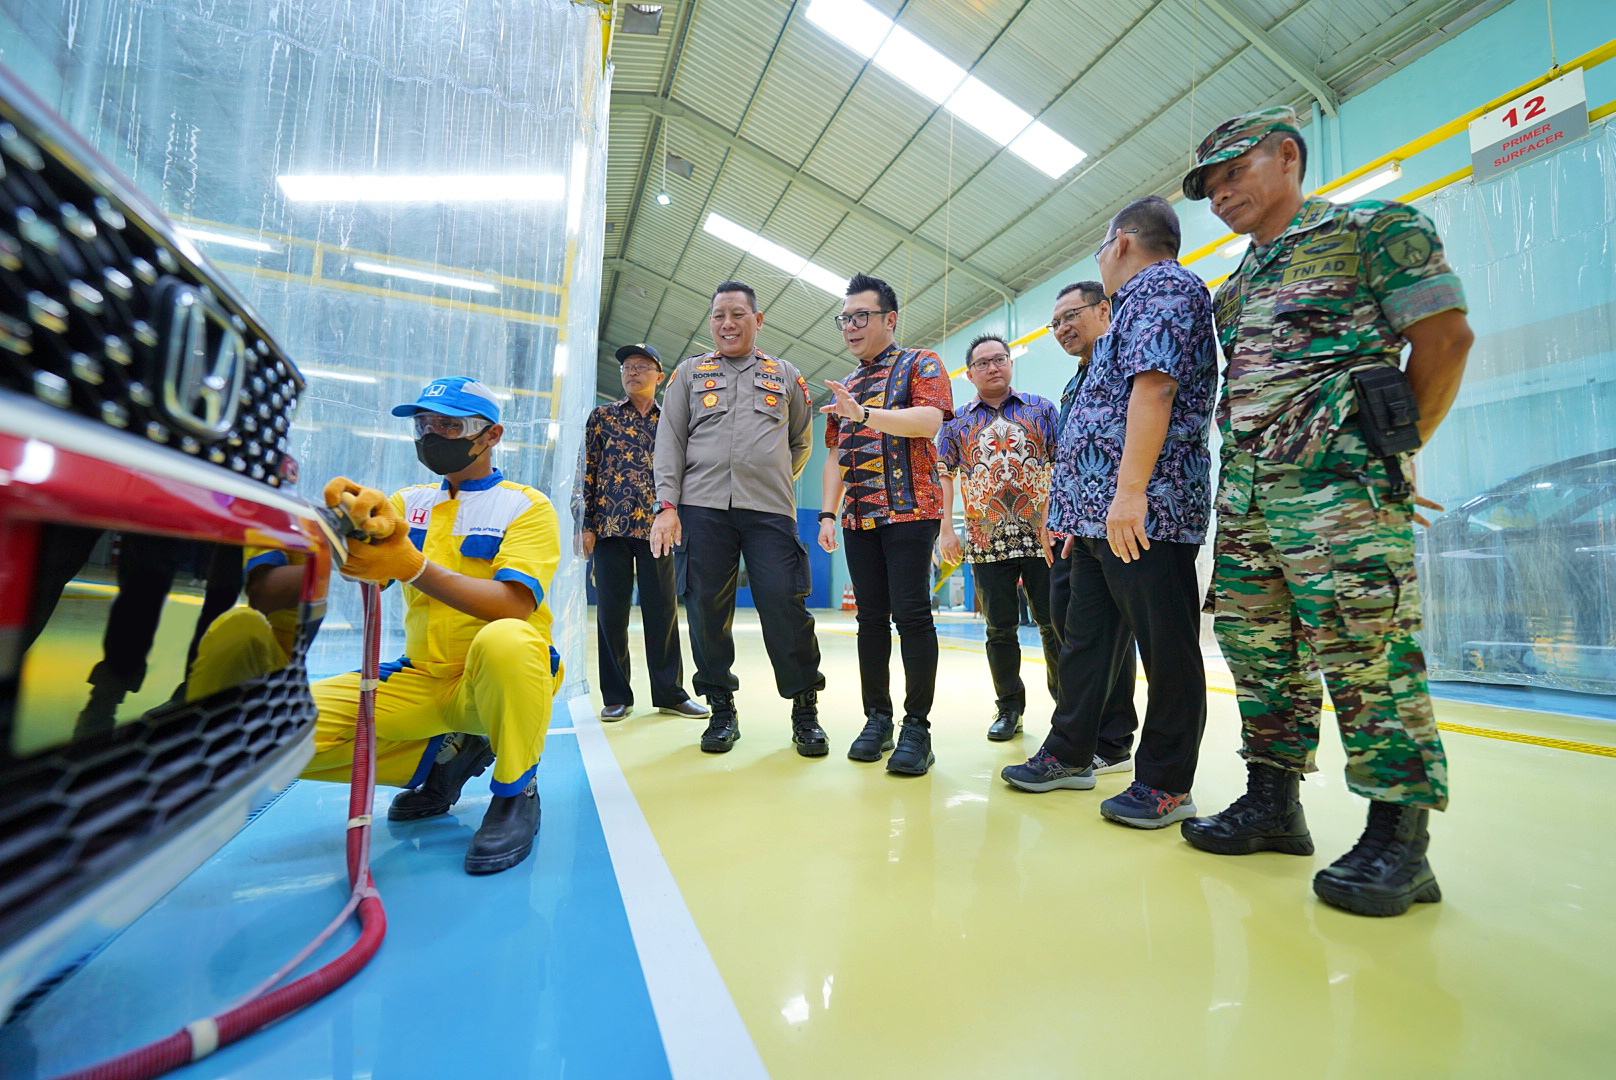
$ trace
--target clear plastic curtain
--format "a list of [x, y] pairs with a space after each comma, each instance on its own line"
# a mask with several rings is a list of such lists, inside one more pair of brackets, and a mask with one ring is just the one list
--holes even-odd
[[1423, 641], [1432, 677], [1616, 693], [1616, 132], [1604, 124], [1578, 143], [1487, 183], [1459, 185], [1422, 202], [1445, 239], [1450, 259], [1465, 284], [1476, 341], [1455, 407], [1419, 461], [1419, 488], [1448, 508], [1419, 538], [1418, 554], [1425, 619]]
[[[405, 423], [387, 412], [440, 374], [472, 374], [502, 395], [507, 433], [495, 460], [507, 477], [543, 489], [562, 519], [563, 564], [549, 595], [572, 692], [582, 692], [585, 666], [582, 567], [571, 555], [569, 507], [583, 420], [593, 403], [608, 96], [599, 9], [565, 0], [512, 0], [494, 5], [444, 0], [238, 0], [105, 3], [99, 0], [0, 0], [0, 35], [6, 63], [199, 240], [199, 247], [237, 284], [309, 378], [290, 448], [302, 465], [302, 493], [315, 498], [326, 479], [339, 474], [387, 490], [433, 479], [416, 461]], [[326, 624], [308, 662], [317, 675], [357, 666], [358, 588], [336, 580]], [[398, 590], [389, 590], [387, 656], [403, 651]], [[324, 188], [299, 193], [283, 177], [329, 177]], [[404, 199], [371, 201], [385, 183]], [[516, 188], [495, 198], [498, 183]]]

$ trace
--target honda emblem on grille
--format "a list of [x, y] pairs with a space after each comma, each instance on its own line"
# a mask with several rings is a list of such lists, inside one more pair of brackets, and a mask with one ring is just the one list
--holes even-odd
[[160, 290], [158, 304], [165, 324], [161, 344], [162, 410], [176, 426], [205, 441], [214, 441], [227, 435], [234, 425], [239, 406], [239, 396], [248, 365], [247, 349], [242, 334], [231, 325], [228, 315], [193, 286], [172, 279]]

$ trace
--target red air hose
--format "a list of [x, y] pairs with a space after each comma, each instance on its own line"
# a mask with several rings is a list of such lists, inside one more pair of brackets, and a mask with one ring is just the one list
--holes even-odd
[[[145, 1080], [195, 1061], [319, 999], [352, 978], [376, 952], [386, 932], [386, 915], [371, 878], [369, 864], [371, 812], [374, 796], [374, 704], [379, 675], [381, 607], [379, 586], [362, 582], [363, 624], [363, 656], [346, 840], [347, 868], [352, 891], [348, 905], [335, 923], [245, 1001], [213, 1016], [196, 1021], [169, 1036], [120, 1056], [67, 1075], [61, 1080]], [[356, 908], [361, 927], [360, 937], [344, 953], [321, 968], [281, 988], [265, 992], [318, 947]]]

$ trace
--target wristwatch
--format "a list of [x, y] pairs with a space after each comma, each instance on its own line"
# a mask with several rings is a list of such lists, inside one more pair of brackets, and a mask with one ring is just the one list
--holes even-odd
[[677, 508], [675, 504], [667, 501], [662, 501], [657, 504], [657, 509], [659, 513], [666, 510], [676, 510]]
[[837, 516], [836, 512], [826, 511], [822, 511], [817, 515], [817, 519], [822, 522], [828, 520], [835, 520]]

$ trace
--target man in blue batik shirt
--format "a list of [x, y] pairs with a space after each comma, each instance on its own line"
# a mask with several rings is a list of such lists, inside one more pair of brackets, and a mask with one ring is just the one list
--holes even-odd
[[1196, 814], [1190, 794], [1206, 712], [1204, 669], [1198, 643], [1199, 605], [1195, 560], [1210, 518], [1210, 461], [1207, 439], [1216, 386], [1215, 332], [1205, 283], [1177, 263], [1181, 228], [1168, 202], [1153, 196], [1131, 203], [1115, 216], [1096, 258], [1114, 310], [1111, 329], [1096, 342], [1091, 366], [1060, 437], [1052, 483], [1050, 530], [1067, 536], [1061, 555], [1068, 560], [1071, 594], [1059, 667], [1061, 693], [1048, 738], [1029, 762], [1001, 770], [1004, 780], [1026, 791], [1093, 788], [1092, 766], [1104, 707], [1123, 668], [1134, 635], [1150, 686], [1135, 768], [1136, 779], [1124, 793], [1101, 803], [1102, 816], [1133, 827], [1158, 829]]

